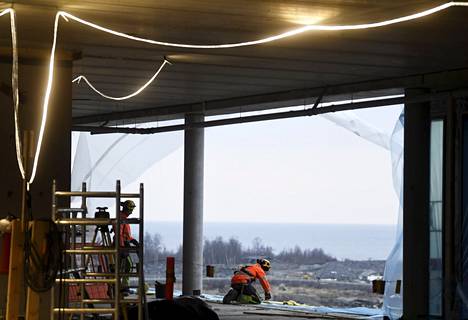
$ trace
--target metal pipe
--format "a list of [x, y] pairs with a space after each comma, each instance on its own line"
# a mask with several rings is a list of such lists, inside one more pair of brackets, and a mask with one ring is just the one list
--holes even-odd
[[143, 316], [147, 320], [149, 317], [148, 310], [146, 302], [145, 282], [144, 271], [144, 186], [141, 182], [139, 191], [140, 195], [139, 204], [139, 220], [140, 218], [139, 230], [138, 258], [139, 260], [137, 265], [139, 276], [139, 284], [138, 295], [140, 302], [138, 306], [138, 316], [139, 320], [143, 320]]
[[[98, 192], [96, 191], [92, 192], [88, 192], [70, 191], [72, 192], [64, 191], [57, 191], [56, 190], [55, 195], [59, 197], [79, 197], [83, 196], [96, 198], [100, 197], [107, 198], [113, 198], [117, 196], [116, 192]], [[140, 195], [137, 193], [122, 193], [121, 192], [120, 197], [127, 198], [139, 198]]]
[[[81, 208], [83, 209], [81, 218], [86, 220], [87, 208], [87, 203], [86, 196], [82, 196], [81, 199]], [[79, 284], [80, 288], [80, 308], [84, 309], [85, 305], [83, 301], [83, 297], [85, 296], [85, 286], [84, 282]], [[81, 247], [84, 247], [86, 242], [86, 236], [87, 230], [86, 225], [82, 225], [81, 228], [82, 228], [81, 237]], [[80, 261], [82, 265], [82, 268], [87, 269], [86, 262], [86, 255], [82, 253]], [[87, 185], [85, 181], [84, 183], [83, 181], [81, 190], [83, 193], [87, 192]], [[84, 314], [80, 314], [80, 320], [84, 320]]]
[[[55, 192], [56, 190], [56, 181], [57, 180], [53, 179], [52, 184], [52, 202], [51, 217], [52, 221], [55, 221], [56, 217], [56, 205], [57, 207], [56, 200]], [[55, 303], [55, 294], [56, 296], [55, 289], [55, 284], [51, 289], [49, 310], [51, 319], [54, 320], [55, 316], [53, 311]], [[62, 255], [62, 252], [60, 252], [60, 255]]]
[[114, 297], [115, 300], [114, 305], [115, 319], [119, 319], [120, 309], [120, 303], [119, 305], [121, 294], [120, 289], [121, 285], [120, 266], [121, 268], [120, 255], [120, 244], [121, 222], [120, 211], [121, 191], [121, 187], [120, 180], [116, 180], [116, 189], [115, 196], [116, 204], [115, 202], [116, 218], [115, 241], [114, 240], [115, 250], [115, 268], [114, 266], [115, 273], [115, 277], [116, 281], [114, 287], [115, 288]]

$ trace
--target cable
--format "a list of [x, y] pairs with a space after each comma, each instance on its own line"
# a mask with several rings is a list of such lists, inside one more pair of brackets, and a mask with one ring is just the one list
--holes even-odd
[[86, 20], [82, 19], [64, 11], [59, 11], [57, 14], [98, 30], [135, 41], [143, 42], [155, 45], [175, 47], [201, 49], [211, 49], [230, 48], [257, 45], [279, 40], [297, 35], [309, 31], [333, 31], [354, 30], [376, 28], [417, 19], [445, 10], [451, 7], [460, 6], [464, 6], [468, 7], [468, 2], [454, 2], [452, 1], [421, 12], [393, 19], [372, 23], [349, 25], [308, 25], [279, 34], [261, 39], [250, 41], [236, 43], [207, 45], [195, 44], [189, 44], [166, 42], [139, 37], [130, 35], [104, 27]]
[[32, 242], [32, 232], [28, 222], [33, 221], [32, 210], [32, 202], [29, 190], [26, 194], [26, 200], [27, 208], [24, 225], [27, 226], [24, 232], [24, 279], [29, 288], [36, 292], [45, 292], [51, 289], [55, 284], [57, 276], [62, 264], [62, 255], [63, 243], [62, 236], [55, 222], [51, 220], [47, 220], [49, 227], [49, 231], [46, 235], [46, 246], [44, 252], [40, 252]]
[[128, 95], [120, 97], [110, 96], [103, 93], [94, 87], [90, 82], [85, 76], [81, 75], [75, 78], [72, 82], [72, 83], [76, 83], [75, 82], [79, 84], [81, 80], [85, 81], [88, 86], [94, 91], [103, 97], [108, 99], [120, 101], [121, 100], [125, 100], [133, 97], [139, 94], [140, 93], [149, 85], [154, 81], [162, 70], [165, 65], [170, 63], [168, 60], [164, 59], [164, 61], [156, 72], [144, 85], [134, 92]]

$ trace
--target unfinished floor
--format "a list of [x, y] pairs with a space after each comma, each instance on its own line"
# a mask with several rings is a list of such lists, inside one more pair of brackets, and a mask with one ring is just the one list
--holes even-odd
[[217, 303], [208, 303], [218, 315], [221, 320], [279, 320], [310, 319], [362, 319], [362, 317], [342, 314], [318, 314], [301, 312], [266, 309], [258, 306], [240, 305], [225, 305]]

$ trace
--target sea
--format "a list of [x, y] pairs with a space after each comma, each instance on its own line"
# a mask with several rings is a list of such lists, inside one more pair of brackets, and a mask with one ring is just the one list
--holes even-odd
[[[302, 249], [308, 249], [321, 248], [328, 254], [340, 260], [348, 259], [355, 260], [385, 260], [394, 246], [396, 235], [396, 225], [333, 224], [281, 223], [250, 223], [228, 222], [204, 222], [204, 238], [211, 240], [217, 237], [221, 237], [226, 240], [233, 237], [240, 241], [244, 248], [251, 247], [255, 238], [260, 238], [263, 244], [272, 247], [275, 253], [298, 246]], [[182, 222], [152, 221], [147, 220], [144, 225], [145, 231], [152, 234], [156, 233], [161, 236], [163, 245], [170, 250], [176, 250], [182, 242], [183, 234], [183, 227]]]

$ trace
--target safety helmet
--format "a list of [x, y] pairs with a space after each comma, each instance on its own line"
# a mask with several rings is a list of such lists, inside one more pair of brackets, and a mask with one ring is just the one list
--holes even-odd
[[269, 271], [271, 267], [271, 264], [269, 260], [265, 259], [258, 259], [257, 262], [261, 267], [264, 271]]
[[136, 206], [134, 202], [135, 201], [130, 200], [126, 200], [126, 201], [121, 203], [122, 209], [124, 211], [131, 213]]

